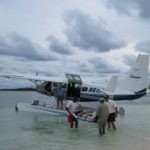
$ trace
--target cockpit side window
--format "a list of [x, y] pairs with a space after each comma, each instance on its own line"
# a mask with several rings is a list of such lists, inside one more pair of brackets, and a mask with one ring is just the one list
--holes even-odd
[[82, 87], [82, 91], [85, 92], [88, 90], [88, 87]]
[[93, 88], [93, 93], [95, 93], [97, 88]]
[[66, 83], [62, 83], [62, 88], [66, 89], [67, 86]]
[[57, 87], [57, 83], [55, 82], [53, 82], [53, 87]]
[[101, 91], [98, 89], [95, 91], [98, 93]]

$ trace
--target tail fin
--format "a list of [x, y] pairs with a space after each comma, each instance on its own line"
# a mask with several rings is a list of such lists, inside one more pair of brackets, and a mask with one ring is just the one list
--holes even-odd
[[129, 90], [133, 92], [139, 92], [143, 90], [146, 90], [148, 85], [147, 86], [148, 76], [149, 60], [149, 55], [143, 55], [139, 54], [136, 60], [136, 61], [131, 68], [127, 76], [123, 81], [121, 87], [123, 89]]
[[118, 79], [118, 76], [114, 75], [113, 75], [110, 80], [106, 88], [106, 90], [111, 91], [113, 92], [116, 88]]

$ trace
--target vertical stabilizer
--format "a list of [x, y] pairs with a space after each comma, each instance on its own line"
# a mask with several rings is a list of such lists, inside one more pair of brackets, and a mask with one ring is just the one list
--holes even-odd
[[135, 62], [131, 68], [127, 76], [122, 82], [121, 88], [124, 89], [129, 90], [133, 92], [138, 92], [146, 89], [147, 87], [148, 76], [149, 60], [149, 55], [143, 55], [139, 54]]
[[117, 84], [118, 76], [114, 75], [113, 75], [110, 80], [106, 88], [106, 90], [111, 91], [113, 92], [116, 88]]

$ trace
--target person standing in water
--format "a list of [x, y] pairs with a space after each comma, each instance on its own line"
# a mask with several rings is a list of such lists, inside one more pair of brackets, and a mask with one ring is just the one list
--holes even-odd
[[107, 106], [108, 106], [109, 112], [107, 123], [108, 124], [108, 128], [113, 128], [111, 129], [116, 130], [116, 126], [115, 122], [118, 112], [118, 107], [115, 102], [116, 101], [112, 101], [114, 100], [110, 99], [108, 95], [105, 97], [105, 98]]
[[78, 118], [74, 115], [77, 111], [77, 105], [78, 107], [77, 102], [77, 100], [74, 96], [74, 99], [69, 101], [66, 106], [66, 110], [68, 113], [67, 117], [68, 119], [68, 123], [70, 124], [70, 128], [73, 128], [75, 122], [75, 127], [78, 128]]
[[100, 104], [97, 109], [96, 112], [95, 122], [98, 122], [98, 127], [100, 136], [104, 135], [105, 133], [105, 127], [106, 125], [109, 112], [108, 107], [105, 103], [105, 99], [103, 98], [100, 99]]
[[[63, 88], [62, 88], [60, 84], [59, 86], [56, 90], [56, 94], [57, 104], [57, 108], [58, 108], [62, 107], [60, 108], [63, 109], [63, 101], [65, 96], [65, 92]], [[61, 105], [62, 106], [60, 106], [60, 105]]]

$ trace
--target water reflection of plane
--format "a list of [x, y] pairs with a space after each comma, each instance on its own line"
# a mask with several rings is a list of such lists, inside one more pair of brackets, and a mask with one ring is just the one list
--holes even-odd
[[71, 74], [66, 74], [66, 78], [63, 80], [54, 79], [50, 78], [45, 78], [38, 76], [32, 76], [16, 75], [0, 74], [1, 77], [12, 78], [26, 79], [32, 82], [36, 85], [36, 90], [41, 93], [50, 96], [54, 96], [54, 92], [56, 88], [60, 85], [66, 91], [66, 95], [65, 98], [68, 99], [72, 99], [76, 97], [82, 102], [91, 102], [98, 101], [99, 99], [108, 95], [113, 99], [117, 101], [126, 100], [134, 100], [146, 95], [148, 77], [149, 59], [149, 55], [139, 55], [129, 71], [129, 72], [124, 79], [120, 80], [119, 80], [117, 76], [113, 76], [106, 87], [101, 87], [97, 84], [84, 83], [79, 75]]

